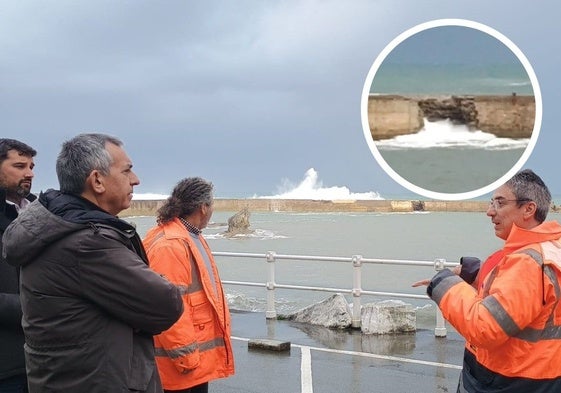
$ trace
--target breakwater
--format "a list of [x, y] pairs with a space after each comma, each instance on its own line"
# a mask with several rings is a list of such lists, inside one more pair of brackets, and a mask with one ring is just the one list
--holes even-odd
[[[376, 212], [408, 212], [421, 211], [444, 212], [486, 212], [489, 202], [481, 201], [455, 201], [415, 200], [337, 200], [333, 201], [321, 200], [297, 200], [275, 199], [229, 199], [215, 198], [214, 203], [214, 211], [236, 212], [246, 208], [251, 212], [316, 212], [320, 213], [337, 212], [355, 212], [359, 213]], [[148, 216], [155, 215], [158, 208], [163, 204], [164, 200], [133, 200], [129, 209], [122, 212], [119, 216]]]
[[424, 125], [424, 119], [431, 121], [449, 119], [455, 124], [464, 124], [470, 129], [478, 129], [504, 138], [529, 138], [533, 131], [535, 120], [535, 99], [533, 95], [519, 96], [514, 94], [509, 95], [439, 96], [370, 95], [368, 101], [368, 120], [371, 133], [374, 140], [386, 139], [401, 135], [415, 133], [422, 129]]

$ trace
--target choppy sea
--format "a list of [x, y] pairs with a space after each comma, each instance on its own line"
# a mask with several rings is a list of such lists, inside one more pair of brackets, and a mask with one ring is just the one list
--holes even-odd
[[514, 61], [510, 64], [455, 64], [450, 62], [438, 64], [401, 64], [384, 61], [376, 72], [370, 90], [374, 94], [384, 94], [457, 95], [510, 95], [514, 92], [518, 95], [533, 95], [534, 91], [528, 74], [520, 62]]
[[[399, 259], [431, 261], [441, 257], [451, 262], [457, 262], [461, 256], [476, 256], [483, 259], [501, 246], [501, 242], [495, 237], [489, 218], [483, 213], [359, 213], [252, 213], [250, 217], [251, 228], [254, 233], [233, 237], [225, 236], [228, 218], [236, 212], [216, 212], [208, 228], [203, 232], [213, 251], [247, 253], [264, 253], [274, 251], [278, 254], [317, 256], [350, 257], [360, 254], [365, 258]], [[352, 289], [353, 272], [351, 263], [299, 260], [294, 261], [278, 260], [276, 264], [276, 283], [286, 284]], [[363, 290], [417, 294], [424, 294], [424, 289], [411, 287], [412, 282], [433, 276], [435, 270], [430, 267], [419, 267], [364, 264], [362, 271], [362, 286]], [[266, 282], [268, 264], [265, 259], [216, 257], [222, 280], [235, 281]], [[266, 311], [266, 290], [262, 287], [248, 287], [228, 285], [226, 290], [231, 308], [248, 311]], [[288, 313], [329, 297], [332, 293], [295, 290], [278, 290], [276, 296], [277, 312]], [[434, 304], [428, 300], [402, 299], [416, 307], [419, 326], [434, 327]], [[127, 219], [136, 223], [141, 237], [155, 222], [155, 217], [132, 217]], [[370, 298], [366, 296], [362, 303], [388, 298]], [[551, 214], [550, 219], [560, 219], [560, 214]], [[347, 296], [348, 302], [352, 303], [352, 298]]]
[[[417, 186], [430, 191], [450, 194], [474, 191], [493, 183], [507, 173], [514, 165], [518, 163], [529, 144], [530, 139], [519, 139], [499, 138], [492, 134], [479, 130], [469, 130], [466, 126], [453, 124], [448, 120], [430, 122], [426, 120], [423, 129], [416, 134], [399, 136], [388, 140], [376, 141], [376, 147], [387, 164], [405, 180]], [[377, 71], [370, 90], [371, 94], [438, 95], [510, 95], [514, 93], [521, 95], [534, 95], [534, 89], [524, 67], [520, 63], [506, 64], [396, 64], [384, 62]]]
[[451, 124], [449, 120], [434, 122], [425, 122], [424, 128], [417, 133], [376, 142], [376, 147], [387, 164], [404, 179], [413, 184], [430, 191], [444, 193], [462, 193], [480, 189], [492, 183], [500, 178], [519, 162], [529, 143], [529, 139], [521, 139], [499, 138], [479, 130], [470, 131], [464, 126]]

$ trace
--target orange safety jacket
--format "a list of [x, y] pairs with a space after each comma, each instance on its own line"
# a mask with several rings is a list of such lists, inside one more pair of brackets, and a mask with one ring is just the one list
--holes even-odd
[[502, 259], [504, 256], [504, 252], [502, 249], [495, 252], [487, 258], [485, 262], [482, 264], [474, 282], [472, 284], [475, 288], [479, 289], [483, 287], [484, 280], [487, 276], [495, 267]]
[[149, 230], [143, 242], [146, 249], [151, 268], [164, 276], [181, 289], [185, 312], [171, 328], [154, 337], [157, 364], [164, 390], [177, 390], [186, 389], [217, 378], [225, 377], [234, 374], [234, 363], [233, 352], [230, 338], [231, 324], [229, 311], [215, 263], [209, 247], [204, 238], [198, 235], [211, 262], [215, 287], [207, 270], [204, 260], [191, 236], [181, 222], [176, 218], [169, 222], [155, 227]]
[[540, 392], [561, 391], [561, 261], [561, 225], [551, 220], [527, 231], [514, 225], [503, 249], [504, 256], [485, 278], [481, 287], [476, 289], [446, 269], [435, 276], [429, 285], [429, 295], [436, 301], [444, 316], [466, 340], [469, 350], [465, 354], [459, 392]]

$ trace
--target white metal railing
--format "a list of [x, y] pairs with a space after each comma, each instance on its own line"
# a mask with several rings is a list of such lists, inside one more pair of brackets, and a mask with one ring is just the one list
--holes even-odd
[[[389, 297], [421, 299], [427, 299], [426, 295], [422, 295], [394, 292], [382, 292], [362, 289], [362, 273], [361, 269], [363, 264], [378, 264], [408, 266], [424, 266], [433, 268], [437, 272], [447, 267], [455, 267], [458, 263], [450, 263], [442, 258], [438, 258], [433, 261], [380, 259], [372, 258], [364, 258], [360, 255], [354, 255], [350, 257], [336, 257], [278, 254], [274, 250], [265, 253], [212, 252], [215, 257], [229, 257], [259, 259], [266, 260], [268, 267], [267, 283], [263, 283], [240, 281], [221, 280], [224, 284], [246, 286], [265, 287], [267, 291], [267, 298], [266, 319], [273, 319], [277, 317], [275, 302], [275, 288], [285, 289], [319, 291], [326, 292], [347, 293], [353, 296], [352, 328], [361, 328], [361, 295], [367, 295]], [[275, 264], [277, 260], [302, 260], [336, 262], [352, 263], [353, 271], [353, 281], [351, 289], [345, 288], [321, 287], [283, 284], [276, 283], [275, 274]], [[436, 306], [436, 318], [435, 337], [446, 337], [447, 331], [444, 319], [440, 310]]]

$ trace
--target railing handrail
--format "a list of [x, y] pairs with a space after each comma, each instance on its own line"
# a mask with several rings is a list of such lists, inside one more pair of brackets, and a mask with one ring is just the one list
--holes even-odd
[[[439, 261], [443, 259], [438, 258], [432, 261], [422, 260], [393, 259], [377, 258], [361, 258], [362, 263], [373, 264], [412, 265], [434, 267], [437, 260]], [[309, 260], [320, 261], [343, 262], [352, 262], [354, 257], [341, 257], [321, 256], [307, 255], [285, 254], [280, 254], [274, 253], [275, 259], [296, 260]], [[219, 251], [211, 253], [215, 256], [236, 257], [259, 258], [266, 258], [273, 252], [261, 253], [252, 253], [226, 252]], [[458, 265], [457, 263], [444, 262], [443, 267], [454, 267]]]
[[[219, 257], [235, 257], [264, 259], [268, 265], [268, 280], [264, 283], [222, 280], [223, 284], [266, 287], [267, 293], [267, 303], [266, 318], [273, 319], [277, 317], [275, 305], [275, 288], [287, 289], [320, 291], [325, 292], [347, 293], [353, 295], [353, 305], [352, 326], [360, 329], [361, 319], [361, 295], [367, 295], [422, 299], [427, 299], [425, 295], [395, 292], [386, 292], [363, 290], [361, 280], [361, 270], [362, 264], [378, 264], [419, 266], [432, 267], [438, 272], [446, 267], [454, 267], [459, 264], [447, 262], [445, 258], [437, 258], [433, 261], [419, 260], [364, 258], [360, 255], [355, 255], [348, 257], [319, 256], [286, 254], [278, 254], [274, 251], [269, 251], [265, 253], [226, 252], [214, 251], [212, 256]], [[352, 263], [353, 271], [353, 285], [351, 289], [327, 287], [306, 286], [287, 284], [277, 284], [275, 278], [275, 260], [307, 260]], [[447, 332], [444, 319], [440, 310], [436, 307], [436, 319], [435, 336], [444, 337]]]
[[[353, 290], [351, 289], [336, 288], [330, 287], [302, 286], [297, 285], [281, 284], [275, 283], [275, 288], [283, 289], [306, 290], [339, 293], [353, 294]], [[385, 292], [362, 290], [360, 290], [361, 295], [378, 296], [398, 297], [420, 299], [427, 299], [426, 295], [422, 295], [403, 293]], [[267, 287], [267, 283], [262, 283], [239, 281], [222, 280], [222, 284], [261, 287]]]

